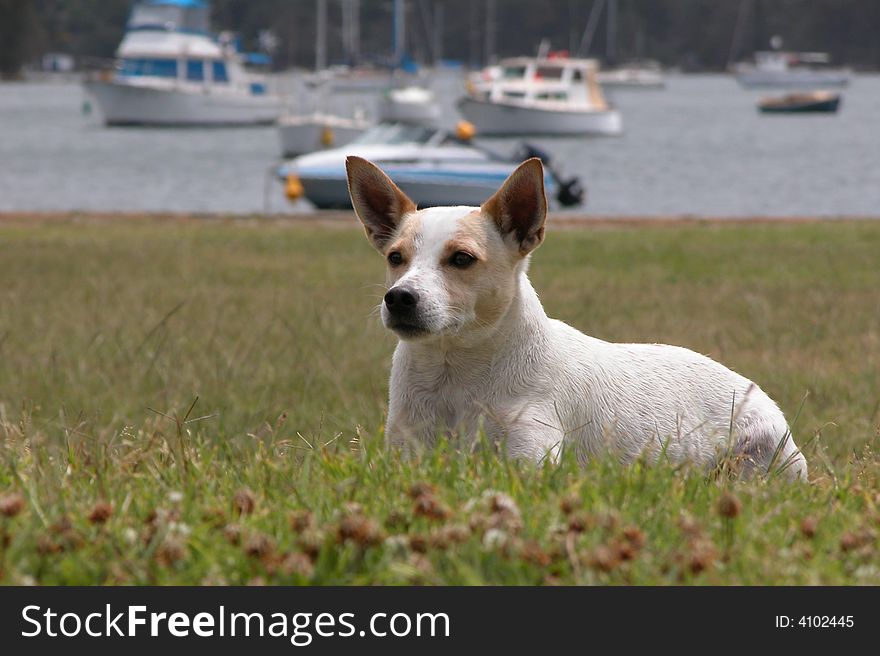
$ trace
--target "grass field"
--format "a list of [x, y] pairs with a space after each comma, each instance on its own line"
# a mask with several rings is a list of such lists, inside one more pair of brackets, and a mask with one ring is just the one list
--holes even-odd
[[778, 480], [739, 482], [666, 466], [620, 466], [607, 462], [538, 467], [506, 460], [487, 449], [463, 454], [448, 446], [409, 462], [383, 450], [381, 440], [389, 362], [394, 343], [373, 312], [382, 295], [383, 265], [352, 221], [339, 227], [255, 220], [0, 220], [0, 583], [163, 584], [319, 583], [538, 584], [545, 583], [880, 584], [880, 461], [880, 222], [642, 225], [553, 229], [533, 260], [530, 275], [550, 314], [605, 340], [674, 342], [705, 353], [758, 381], [787, 413], [811, 467], [811, 485], [787, 485]]

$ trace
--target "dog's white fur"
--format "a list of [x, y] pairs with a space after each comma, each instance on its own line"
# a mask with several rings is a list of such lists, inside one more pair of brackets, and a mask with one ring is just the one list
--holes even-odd
[[[389, 267], [388, 290], [408, 289], [419, 297], [409, 321], [417, 327], [400, 324], [384, 302], [381, 311], [383, 322], [401, 337], [393, 358], [386, 436], [394, 445], [429, 444], [439, 435], [475, 436], [482, 428], [490, 438], [503, 443], [510, 454], [538, 460], [573, 448], [581, 459], [611, 450], [623, 461], [665, 458], [674, 463], [692, 461], [712, 469], [727, 455], [741, 462], [746, 473], [783, 470], [790, 479], [807, 478], [806, 461], [796, 446], [781, 410], [756, 384], [707, 357], [684, 348], [657, 344], [613, 344], [586, 335], [562, 322], [548, 318], [526, 274], [530, 252], [542, 242], [546, 209], [542, 168], [538, 159], [523, 163], [483, 207], [449, 207], [420, 210], [380, 170], [364, 159], [349, 157], [347, 166], [352, 203], [373, 245], [383, 254], [400, 253], [403, 263]], [[452, 265], [449, 257], [458, 251], [477, 256], [476, 262], [464, 268]]]

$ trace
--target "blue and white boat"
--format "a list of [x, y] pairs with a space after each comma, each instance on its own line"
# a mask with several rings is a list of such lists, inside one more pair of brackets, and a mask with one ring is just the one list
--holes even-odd
[[86, 91], [94, 98], [107, 125], [198, 125], [203, 126], [271, 123], [278, 118], [282, 105], [280, 97], [268, 92], [266, 78], [245, 69], [246, 56], [236, 50], [234, 38], [217, 38], [209, 30], [209, 3], [205, 0], [142, 0], [134, 5], [123, 39], [118, 48], [115, 70], [89, 77], [84, 83]]
[[403, 191], [422, 207], [449, 205], [477, 206], [492, 196], [523, 159], [540, 155], [545, 162], [545, 185], [548, 197], [558, 199], [561, 204], [576, 204], [582, 201], [583, 192], [576, 178], [564, 180], [551, 168], [547, 155], [525, 144], [513, 157], [506, 158], [471, 144], [465, 135], [455, 135], [440, 129], [403, 123], [397, 124], [380, 124], [346, 146], [295, 158], [280, 167], [278, 175], [287, 185], [288, 195], [293, 201], [303, 196], [319, 208], [350, 208], [345, 165], [346, 156], [355, 155], [368, 159], [383, 169]]

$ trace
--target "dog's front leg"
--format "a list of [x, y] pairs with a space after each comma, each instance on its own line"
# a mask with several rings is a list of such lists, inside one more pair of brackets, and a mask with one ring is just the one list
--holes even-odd
[[395, 403], [392, 401], [389, 405], [388, 418], [386, 422], [385, 433], [386, 444], [391, 448], [410, 455], [420, 452], [425, 448], [434, 444], [438, 436], [438, 430], [435, 424], [430, 420], [419, 418], [417, 414], [404, 404]]
[[503, 442], [506, 452], [510, 457], [527, 459], [537, 463], [547, 460], [556, 463], [561, 456], [565, 434], [557, 425], [559, 420], [543, 408], [529, 407], [519, 411], [499, 426], [499, 441]]

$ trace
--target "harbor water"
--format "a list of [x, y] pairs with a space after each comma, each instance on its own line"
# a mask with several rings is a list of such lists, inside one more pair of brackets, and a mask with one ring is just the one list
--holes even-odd
[[[857, 75], [844, 93], [839, 114], [762, 116], [754, 108], [759, 97], [768, 93], [742, 90], [730, 75], [670, 75], [666, 90], [618, 90], [610, 96], [623, 112], [624, 136], [597, 138], [526, 138], [549, 153], [566, 174], [579, 176], [589, 191], [586, 204], [576, 212], [599, 215], [654, 216], [685, 215], [738, 217], [745, 216], [879, 216], [880, 207], [880, 76]], [[280, 160], [277, 134], [273, 127], [213, 129], [105, 128], [95, 110], [87, 114], [87, 97], [76, 83], [0, 83], [0, 211], [53, 211], [243, 213], [309, 211], [308, 203], [288, 204], [272, 174]], [[458, 119], [453, 103], [463, 90], [462, 78], [446, 74], [434, 80], [434, 88], [444, 106], [443, 121], [450, 127]], [[371, 103], [363, 94], [332, 97], [329, 109], [350, 114], [356, 105]], [[479, 142], [501, 153], [512, 152], [519, 139], [486, 139]], [[308, 107], [303, 86], [291, 81], [292, 106]]]

